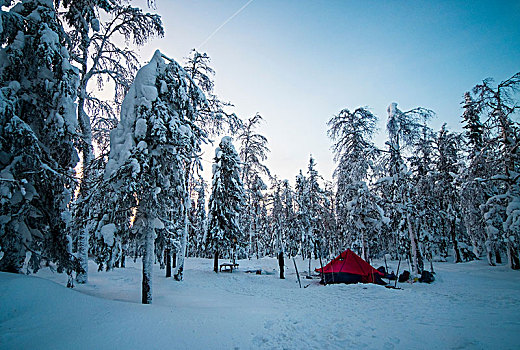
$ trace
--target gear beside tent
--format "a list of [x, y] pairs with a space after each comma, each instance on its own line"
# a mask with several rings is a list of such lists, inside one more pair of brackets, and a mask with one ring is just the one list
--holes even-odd
[[323, 273], [323, 280], [325, 284], [342, 283], [350, 284], [351, 283], [374, 283], [383, 285], [387, 284], [381, 279], [384, 275], [369, 264], [351, 250], [347, 249], [322, 268], [315, 269], [316, 272]]

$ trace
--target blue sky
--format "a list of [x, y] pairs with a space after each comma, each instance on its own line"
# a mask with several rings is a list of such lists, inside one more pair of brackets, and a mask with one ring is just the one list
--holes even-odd
[[[343, 108], [354, 109], [359, 106], [368, 106], [380, 119], [380, 133], [374, 141], [380, 146], [384, 145], [386, 108], [393, 101], [403, 110], [420, 106], [434, 110], [438, 116], [431, 123], [436, 130], [445, 122], [451, 130], [460, 130], [461, 101], [463, 93], [485, 78], [492, 77], [499, 81], [507, 78], [520, 70], [520, 1], [310, 1], [254, 0], [239, 14], [218, 31], [202, 48], [198, 47], [225, 21], [245, 4], [248, 0], [156, 0], [156, 12], [162, 16], [166, 32], [165, 38], [153, 41], [140, 51], [145, 62], [157, 47], [165, 54], [180, 61], [194, 46], [210, 54], [216, 74], [216, 92], [222, 98], [236, 104], [235, 112], [244, 119], [258, 112], [266, 119], [259, 131], [268, 138], [271, 152], [267, 163], [273, 173], [294, 183], [294, 178], [300, 168], [306, 169], [310, 153], [316, 158], [319, 172], [327, 179], [331, 179], [334, 165], [326, 132], [326, 122]], [[211, 161], [214, 152], [209, 149], [204, 158]]]

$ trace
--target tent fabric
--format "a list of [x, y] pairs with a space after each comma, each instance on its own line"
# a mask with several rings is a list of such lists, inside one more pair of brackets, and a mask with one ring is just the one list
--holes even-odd
[[342, 279], [336, 277], [342, 276], [355, 275], [353, 276], [349, 276], [348, 280], [352, 279], [352, 283], [360, 282], [367, 283], [377, 283], [384, 274], [383, 274], [369, 264], [351, 250], [347, 249], [334, 259], [321, 269], [322, 268], [318, 268], [314, 271], [327, 275], [330, 275], [331, 279], [343, 283], [350, 283]]

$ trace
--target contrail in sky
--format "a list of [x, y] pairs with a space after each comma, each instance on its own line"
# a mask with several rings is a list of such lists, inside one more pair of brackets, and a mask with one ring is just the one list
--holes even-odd
[[217, 28], [216, 28], [214, 32], [209, 35], [199, 46], [198, 48], [201, 49], [216, 33], [230, 21], [246, 8], [253, 0], [250, 0], [246, 3], [239, 9], [233, 14]]

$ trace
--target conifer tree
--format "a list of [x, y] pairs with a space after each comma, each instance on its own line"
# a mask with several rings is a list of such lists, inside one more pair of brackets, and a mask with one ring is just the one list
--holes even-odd
[[424, 257], [430, 261], [432, 272], [432, 261], [434, 254], [438, 253], [439, 246], [445, 246], [441, 228], [444, 227], [440, 213], [439, 192], [437, 190], [436, 175], [434, 159], [434, 150], [435, 134], [431, 128], [425, 124], [421, 126], [422, 130], [418, 139], [414, 142], [412, 155], [409, 159], [411, 172], [412, 198], [417, 214], [414, 216], [417, 228], [418, 241], [422, 244], [422, 250]]
[[[184, 69], [191, 78], [189, 87], [190, 91], [200, 89], [205, 95], [204, 100], [199, 100], [198, 95], [189, 95], [190, 103], [197, 111], [194, 115], [195, 118], [193, 122], [204, 139], [215, 136], [223, 131], [227, 127], [233, 134], [241, 124], [240, 119], [233, 113], [229, 114], [224, 111], [225, 107], [231, 106], [230, 103], [223, 102], [215, 95], [213, 90], [214, 86], [213, 79], [214, 71], [209, 65], [210, 59], [207, 54], [193, 50], [190, 56], [187, 58]], [[183, 230], [181, 231], [180, 244], [178, 258], [179, 262], [175, 274], [175, 279], [179, 281], [183, 279], [184, 255], [186, 251], [186, 244], [188, 236], [189, 219], [188, 214], [191, 208], [187, 207]], [[196, 156], [191, 159], [186, 159], [184, 163], [186, 187], [191, 189], [193, 181], [193, 173], [202, 168], [199, 158], [200, 157]]]
[[240, 130], [238, 136], [238, 141], [241, 142], [239, 153], [243, 166], [241, 177], [246, 192], [247, 206], [241, 216], [241, 223], [248, 236], [249, 243], [248, 246], [248, 256], [251, 257], [253, 250], [253, 242], [254, 238], [257, 234], [256, 230], [255, 217], [258, 208], [257, 201], [262, 187], [266, 187], [261, 178], [262, 175], [270, 176], [269, 170], [263, 163], [267, 158], [267, 154], [270, 150], [267, 146], [267, 139], [262, 135], [255, 132], [255, 130], [263, 119], [259, 114], [257, 114], [246, 121]]
[[[95, 142], [105, 157], [108, 150], [108, 132], [117, 125], [116, 111], [131, 84], [139, 65], [136, 53], [128, 47], [129, 42], [138, 47], [143, 45], [152, 37], [165, 35], [159, 15], [143, 13], [141, 9], [112, 0], [61, 0], [64, 7], [63, 18], [70, 28], [68, 32], [72, 60], [79, 68], [80, 79], [78, 88], [77, 113], [81, 139], [79, 147], [82, 156], [81, 181], [78, 199], [75, 204], [75, 222], [78, 245], [78, 256], [82, 267], [85, 272], [77, 276], [78, 283], [88, 282], [88, 257], [89, 239], [93, 225], [93, 214], [89, 209], [88, 200], [92, 195], [91, 188], [103, 171], [96, 172], [96, 164], [94, 150]], [[113, 101], [101, 98], [88, 84], [95, 79], [98, 89], [103, 89], [104, 84], [110, 81], [114, 86]]]
[[282, 183], [281, 195], [281, 199], [283, 204], [283, 219], [285, 228], [286, 246], [286, 252], [289, 257], [295, 257], [298, 253], [298, 248], [299, 236], [298, 225], [295, 210], [294, 196], [295, 196], [294, 192], [290, 185], [288, 180], [283, 180]]
[[241, 244], [242, 230], [239, 224], [239, 217], [244, 200], [244, 191], [240, 175], [240, 159], [232, 143], [232, 139], [228, 136], [222, 138], [218, 148], [216, 148], [213, 168], [212, 191], [209, 203], [209, 223], [208, 232], [211, 242], [211, 248], [214, 253], [214, 271], [218, 273], [218, 260], [221, 253], [224, 255], [229, 252], [229, 256], [233, 259], [237, 248]]
[[200, 178], [197, 183], [195, 190], [197, 194], [194, 213], [194, 219], [192, 223], [193, 227], [194, 235], [193, 240], [195, 255], [201, 257], [205, 257], [206, 248], [207, 240], [207, 229], [208, 221], [207, 223], [206, 202], [206, 197], [207, 185], [204, 179]]
[[460, 217], [458, 194], [454, 183], [459, 172], [459, 160], [458, 153], [460, 149], [460, 142], [461, 144], [460, 134], [451, 133], [446, 130], [445, 123], [437, 134], [436, 145], [437, 156], [436, 159], [436, 169], [437, 173], [435, 190], [439, 201], [439, 212], [442, 218], [441, 222], [445, 238], [452, 243], [455, 255], [455, 263], [462, 262], [457, 235], [457, 222]]
[[334, 142], [333, 148], [338, 165], [334, 174], [337, 180], [338, 214], [344, 231], [343, 235], [347, 236], [351, 247], [360, 251], [363, 258], [368, 261], [370, 258], [369, 253], [370, 245], [374, 243], [381, 228], [383, 216], [376, 197], [369, 189], [367, 185], [368, 177], [378, 152], [371, 140], [375, 130], [377, 119], [371, 112], [364, 108], [358, 108], [352, 113], [346, 108], [328, 122], [329, 128], [328, 134]]
[[[76, 140], [76, 116], [74, 108], [78, 78], [77, 71], [71, 66], [68, 52], [65, 46], [66, 38], [63, 28], [57, 18], [54, 4], [47, 0], [25, 0], [15, 4], [6, 11], [0, 9], [0, 113], [0, 252], [0, 271], [21, 272], [27, 252], [32, 252], [28, 270], [37, 271], [42, 260], [57, 263], [59, 272], [65, 270], [70, 274], [76, 268], [69, 248], [70, 238], [66, 232], [71, 219], [68, 208], [75, 186], [72, 169], [79, 160], [73, 144]], [[2, 1], [1, 6], [10, 6], [12, 1]]]
[[196, 108], [188, 96], [198, 96], [198, 103], [204, 102], [204, 94], [194, 84], [190, 84], [190, 78], [179, 64], [156, 51], [150, 63], [140, 69], [123, 103], [121, 110], [121, 120], [117, 128], [111, 132], [111, 151], [105, 174], [105, 187], [102, 193], [108, 193], [110, 209], [101, 231], [105, 228], [106, 237], [111, 230], [106, 226], [116, 224], [114, 214], [123, 211], [130, 212], [131, 208], [135, 208], [135, 220], [132, 227], [143, 247], [143, 268], [142, 303], [147, 304], [152, 302], [152, 269], [155, 252], [164, 248], [154, 249], [154, 242], [165, 242], [178, 238], [176, 233], [185, 229], [189, 198], [185, 175], [186, 160], [190, 159], [200, 152], [201, 132], [194, 124]]

